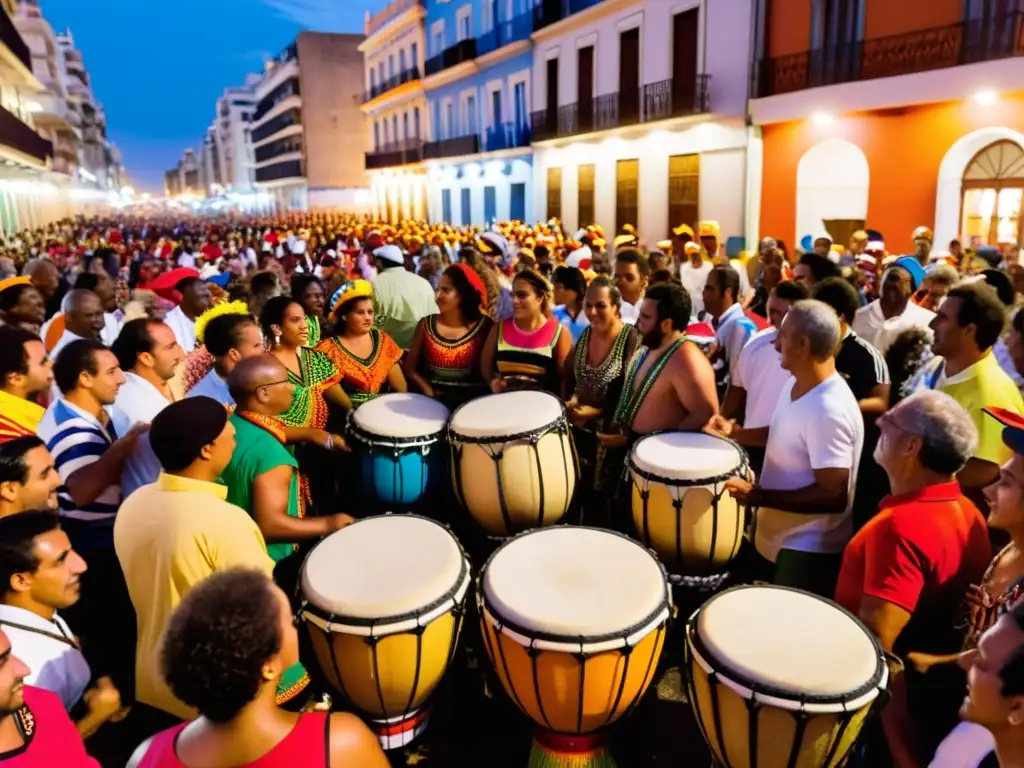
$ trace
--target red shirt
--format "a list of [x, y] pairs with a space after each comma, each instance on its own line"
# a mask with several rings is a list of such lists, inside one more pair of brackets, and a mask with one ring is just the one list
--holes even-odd
[[957, 615], [970, 585], [979, 583], [991, 558], [991, 549], [985, 520], [975, 505], [962, 494], [956, 481], [927, 487], [909, 494], [885, 497], [880, 505], [880, 512], [857, 533], [846, 547], [835, 595], [837, 603], [858, 616], [862, 597], [870, 596], [895, 604], [911, 613], [911, 618], [898, 639], [896, 652], [906, 649], [934, 653], [952, 653], [961, 650], [962, 632], [956, 630]]
[[[0, 764], [7, 768], [99, 768], [99, 763], [87, 754], [80, 736], [58, 697], [51, 692], [26, 685], [24, 689], [24, 708], [18, 712], [27, 711], [26, 717], [22, 720], [25, 737], [25, 745], [17, 750], [0, 754]], [[22, 717], [17, 711], [13, 717]]]

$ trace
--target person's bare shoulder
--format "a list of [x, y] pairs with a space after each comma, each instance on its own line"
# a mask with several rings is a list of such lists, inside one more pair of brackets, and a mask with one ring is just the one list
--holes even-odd
[[692, 342], [688, 341], [681, 345], [673, 356], [672, 365], [675, 371], [685, 373], [692, 373], [706, 368], [710, 369], [711, 365], [704, 353], [698, 345]]
[[380, 745], [378, 739], [360, 719], [354, 715], [346, 713], [333, 713], [330, 722], [330, 740], [331, 764], [359, 766], [359, 768], [389, 768], [389, 763]]

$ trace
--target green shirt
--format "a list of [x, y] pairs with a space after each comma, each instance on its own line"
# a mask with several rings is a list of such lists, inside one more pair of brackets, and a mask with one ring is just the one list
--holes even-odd
[[[292, 517], [300, 517], [298, 465], [294, 456], [269, 432], [234, 413], [229, 419], [236, 430], [236, 446], [229, 464], [222, 474], [221, 480], [228, 488], [227, 501], [245, 510], [253, 516], [253, 484], [256, 478], [280, 466], [287, 466], [293, 468], [287, 513]], [[286, 542], [267, 543], [267, 552], [275, 563], [281, 561], [295, 550], [295, 544]]]

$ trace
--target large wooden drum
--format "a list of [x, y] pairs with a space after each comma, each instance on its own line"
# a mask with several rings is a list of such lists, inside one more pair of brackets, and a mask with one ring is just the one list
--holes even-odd
[[837, 768], [843, 764], [867, 722], [884, 704], [889, 675], [886, 657], [874, 636], [851, 614], [830, 601], [799, 590], [773, 586], [739, 586], [714, 596], [689, 618], [686, 628], [686, 653], [688, 697], [717, 765], [726, 768]]
[[489, 395], [467, 402], [454, 412], [449, 427], [453, 486], [460, 503], [488, 535], [506, 537], [527, 529], [555, 524], [564, 518], [572, 501], [578, 480], [578, 464], [563, 402], [550, 394], [533, 390]]
[[485, 646], [503, 687], [515, 703], [537, 726], [530, 765], [583, 767], [612, 765], [600, 732], [631, 710], [653, 680], [671, 610], [671, 596], [664, 569], [653, 554], [631, 539], [615, 532], [591, 528], [557, 527], [528, 531], [506, 542], [490, 557], [477, 582], [477, 601]]
[[411, 515], [387, 515], [360, 520], [324, 539], [310, 552], [302, 568], [301, 583], [304, 602], [302, 613], [321, 671], [334, 688], [368, 720], [386, 750], [408, 744], [425, 729], [429, 715], [428, 700], [448, 668], [457, 645], [466, 595], [471, 581], [469, 562], [456, 539], [438, 522]]

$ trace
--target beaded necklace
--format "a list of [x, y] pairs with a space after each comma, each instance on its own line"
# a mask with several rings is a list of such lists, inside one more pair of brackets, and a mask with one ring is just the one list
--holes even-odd
[[659, 375], [672, 356], [687, 339], [684, 333], [655, 361], [638, 390], [634, 391], [635, 380], [638, 372], [650, 351], [647, 347], [642, 348], [635, 353], [613, 420], [614, 424], [631, 428], [634, 420]]

